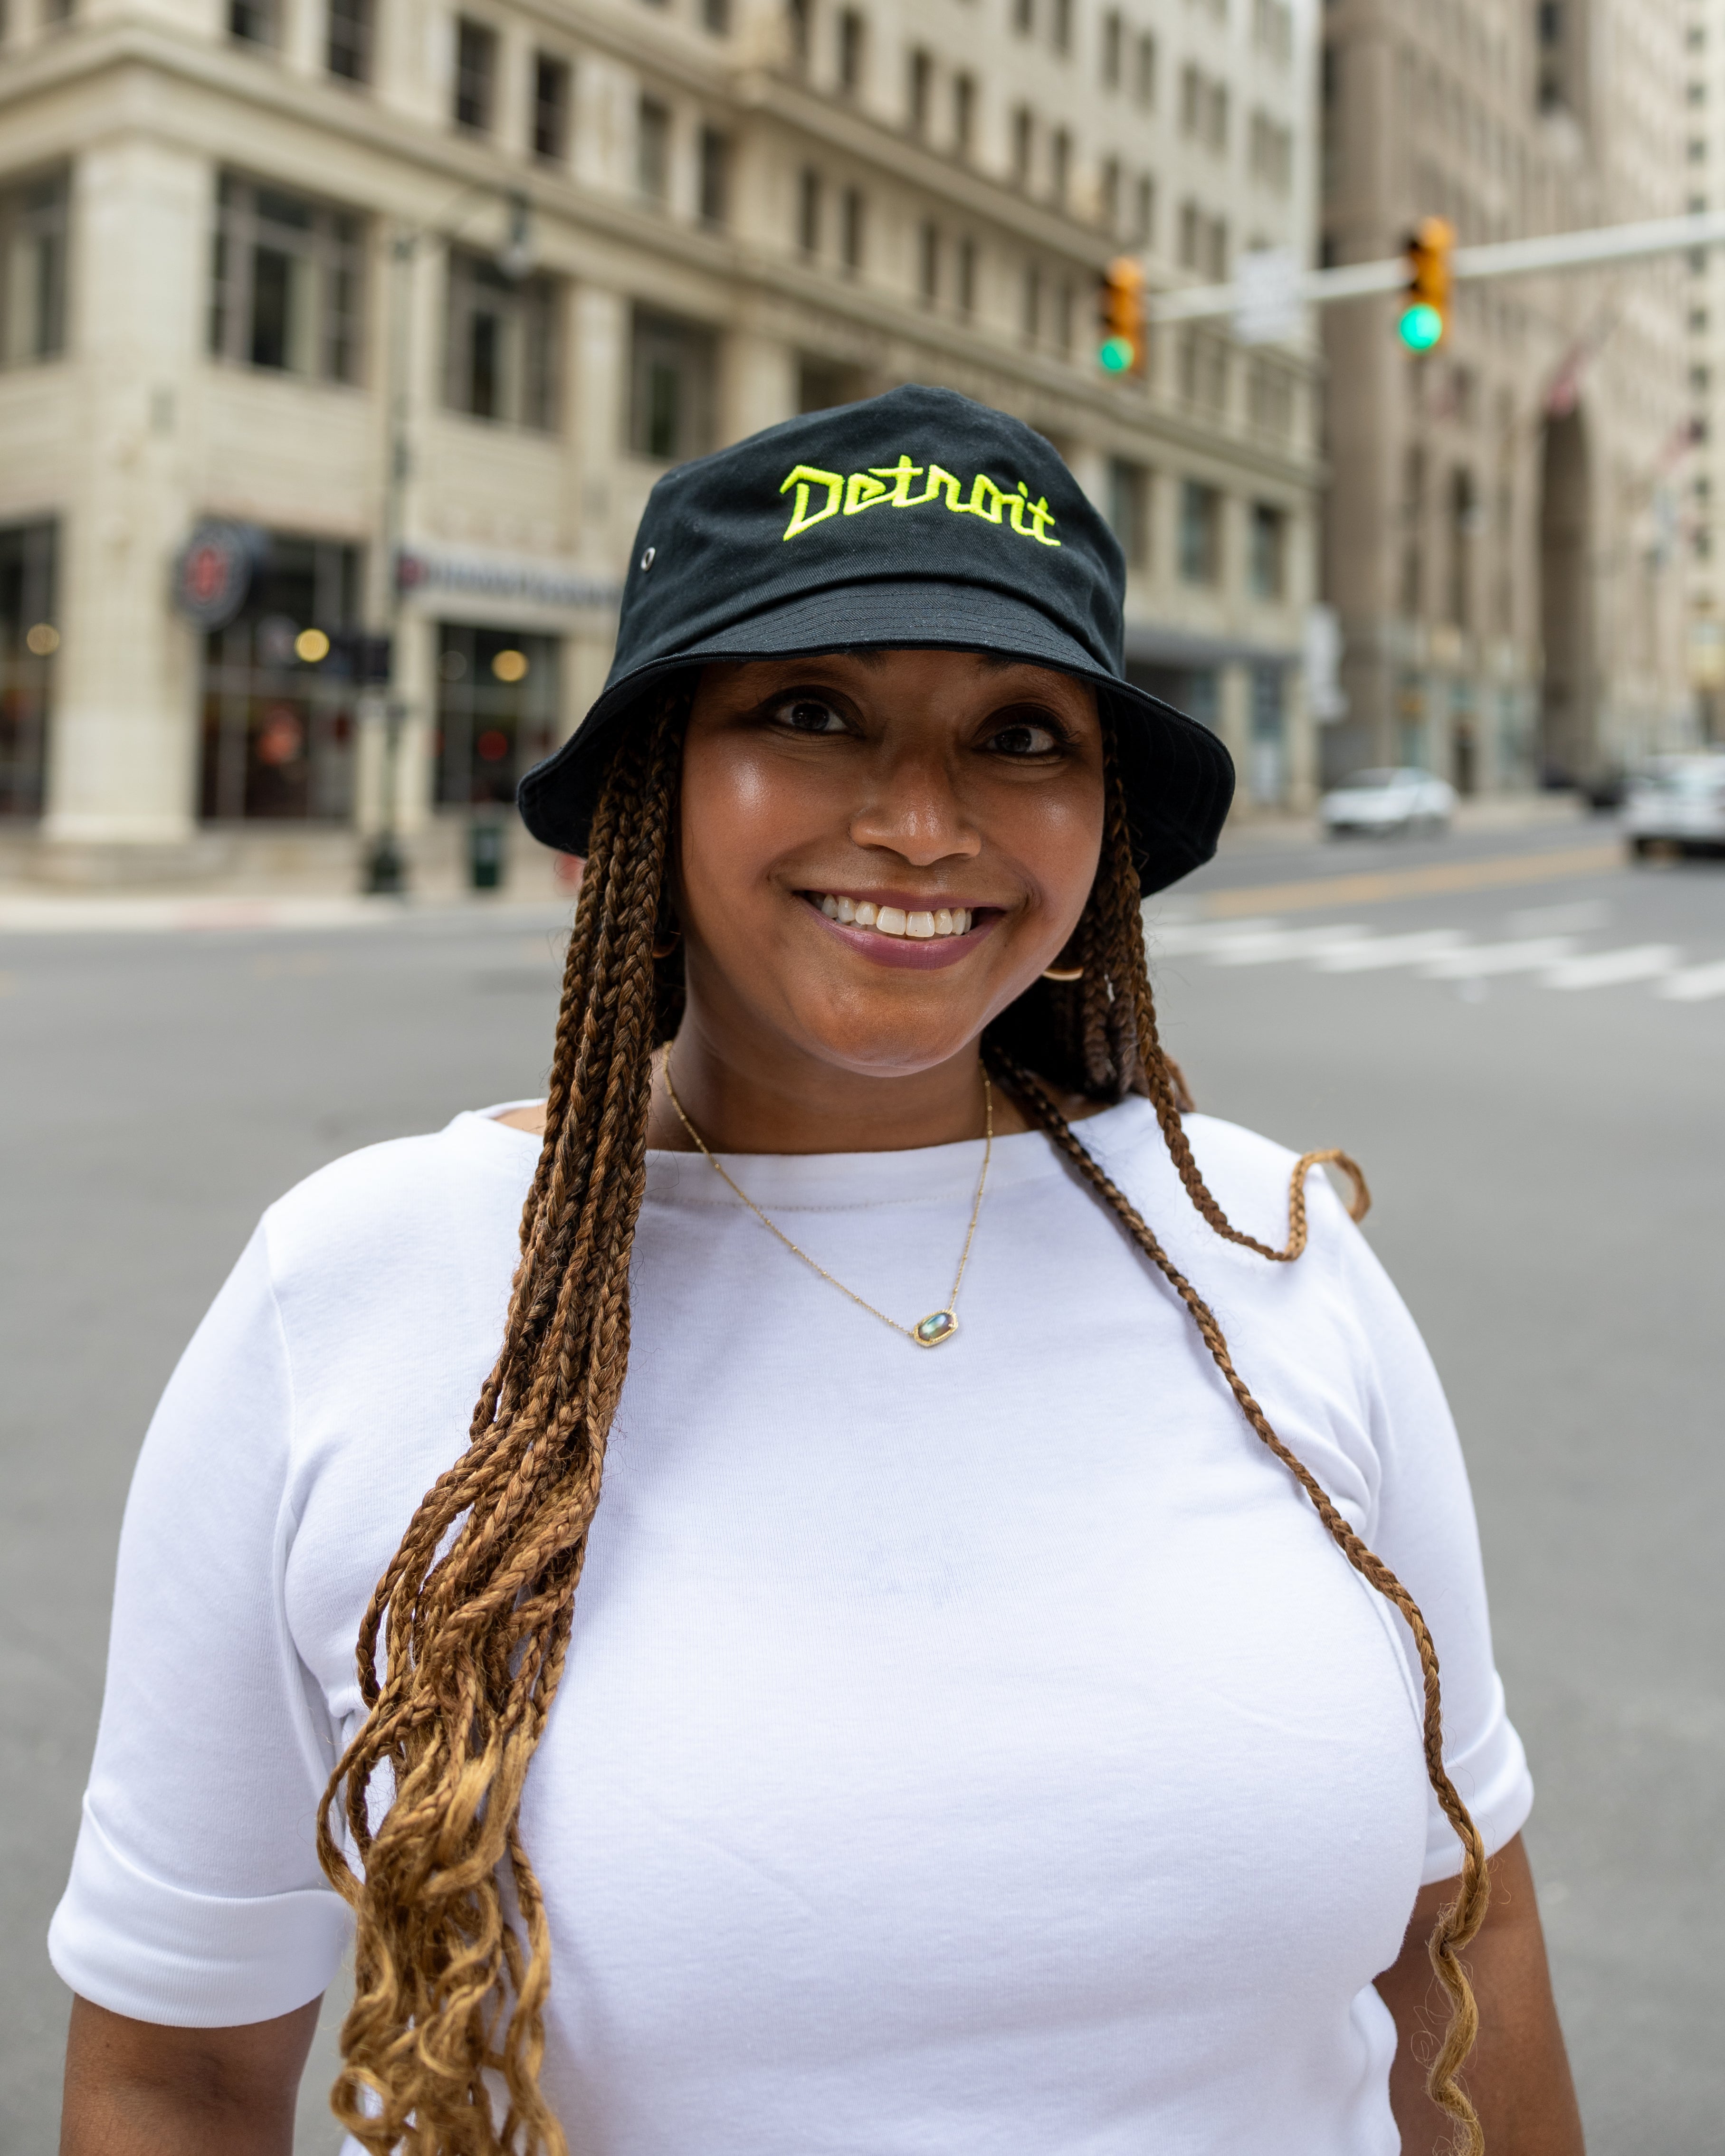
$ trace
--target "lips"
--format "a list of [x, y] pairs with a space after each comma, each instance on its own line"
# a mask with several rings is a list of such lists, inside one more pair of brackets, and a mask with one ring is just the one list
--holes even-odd
[[912, 894], [880, 894], [870, 896], [810, 891], [802, 894], [825, 930], [874, 963], [916, 970], [938, 969], [958, 961], [975, 948], [1004, 914], [999, 907], [918, 906]]

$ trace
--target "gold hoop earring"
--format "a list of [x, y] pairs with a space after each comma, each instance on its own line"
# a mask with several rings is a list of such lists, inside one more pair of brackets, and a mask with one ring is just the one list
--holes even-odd
[[675, 952], [680, 940], [680, 930], [672, 929], [662, 936], [656, 937], [652, 947], [652, 955], [655, 961], [665, 960]]
[[1082, 964], [1074, 967], [1051, 966], [1044, 969], [1040, 978], [1049, 981], [1060, 983], [1070, 983], [1077, 982], [1084, 978], [1085, 968]]

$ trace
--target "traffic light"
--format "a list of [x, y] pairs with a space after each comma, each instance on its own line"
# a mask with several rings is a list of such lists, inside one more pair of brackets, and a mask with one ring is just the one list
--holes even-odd
[[1404, 250], [1407, 264], [1406, 297], [1398, 325], [1399, 340], [1411, 352], [1424, 353], [1436, 348], [1446, 333], [1451, 281], [1450, 254], [1455, 240], [1455, 230], [1448, 221], [1437, 216], [1423, 218], [1408, 236]]
[[1099, 312], [1104, 332], [1098, 351], [1099, 363], [1106, 372], [1117, 375], [1142, 372], [1145, 364], [1146, 342], [1144, 296], [1145, 275], [1142, 264], [1133, 257], [1120, 256], [1110, 263], [1103, 275], [1099, 293]]

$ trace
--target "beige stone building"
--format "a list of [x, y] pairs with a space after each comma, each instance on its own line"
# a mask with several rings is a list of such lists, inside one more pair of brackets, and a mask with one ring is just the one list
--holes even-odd
[[[1334, 307], [1326, 319], [1327, 446], [1333, 476], [1325, 550], [1325, 588], [1342, 618], [1348, 716], [1326, 732], [1327, 775], [1376, 762], [1425, 764], [1471, 792], [1594, 778], [1688, 737], [1694, 722], [1686, 655], [1686, 562], [1681, 499], [1695, 465], [1684, 331], [1690, 265], [1668, 259], [1611, 270], [1459, 286], [1445, 345], [1421, 361], [1399, 348], [1391, 300]], [[1324, 255], [1336, 264], [1394, 255], [1417, 217], [1445, 216], [1464, 244], [1678, 214], [1693, 193], [1683, 144], [1685, 7], [1675, 0], [1336, 0], [1326, 11], [1322, 73]]]
[[[1711, 250], [1688, 264], [1686, 285], [1688, 382], [1697, 445], [1686, 476], [1684, 534], [1691, 552], [1690, 679], [1695, 694], [1697, 732], [1707, 742], [1725, 742], [1725, 464], [1721, 456], [1721, 391], [1725, 388], [1725, 250]], [[1714, 0], [1691, 0], [1684, 22], [1684, 151], [1687, 207], [1716, 212], [1725, 208], [1725, 9]]]
[[[1144, 252], [1153, 285], [1211, 278], [1245, 246], [1307, 244], [1315, 212], [1312, 36], [1284, 0], [8, 0], [0, 51], [0, 804], [18, 859], [65, 875], [213, 859], [252, 834], [377, 823], [386, 700], [356, 675], [352, 634], [393, 631], [402, 825], [508, 795], [516, 773], [573, 724], [607, 668], [619, 567], [648, 487], [665, 465], [800, 410], [914, 377], [949, 383], [1019, 413], [1055, 439], [1119, 528], [1132, 560], [1132, 664], [1223, 729], [1258, 800], [1300, 800], [1313, 761], [1297, 658], [1315, 572], [1316, 356], [1298, 346], [1244, 353], [1210, 331], [1168, 339], [1144, 378], [1113, 382], [1096, 364], [1097, 274], [1122, 248]], [[244, 601], [213, 629], [177, 608], [174, 581], [191, 533], [211, 517], [228, 525]]]

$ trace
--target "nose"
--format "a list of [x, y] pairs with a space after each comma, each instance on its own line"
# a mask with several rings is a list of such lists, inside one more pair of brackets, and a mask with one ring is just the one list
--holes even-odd
[[850, 833], [854, 842], [863, 848], [890, 850], [911, 865], [923, 868], [943, 860], [974, 859], [981, 851], [982, 838], [965, 808], [947, 757], [932, 745], [904, 746], [875, 766], [868, 794], [850, 819]]

